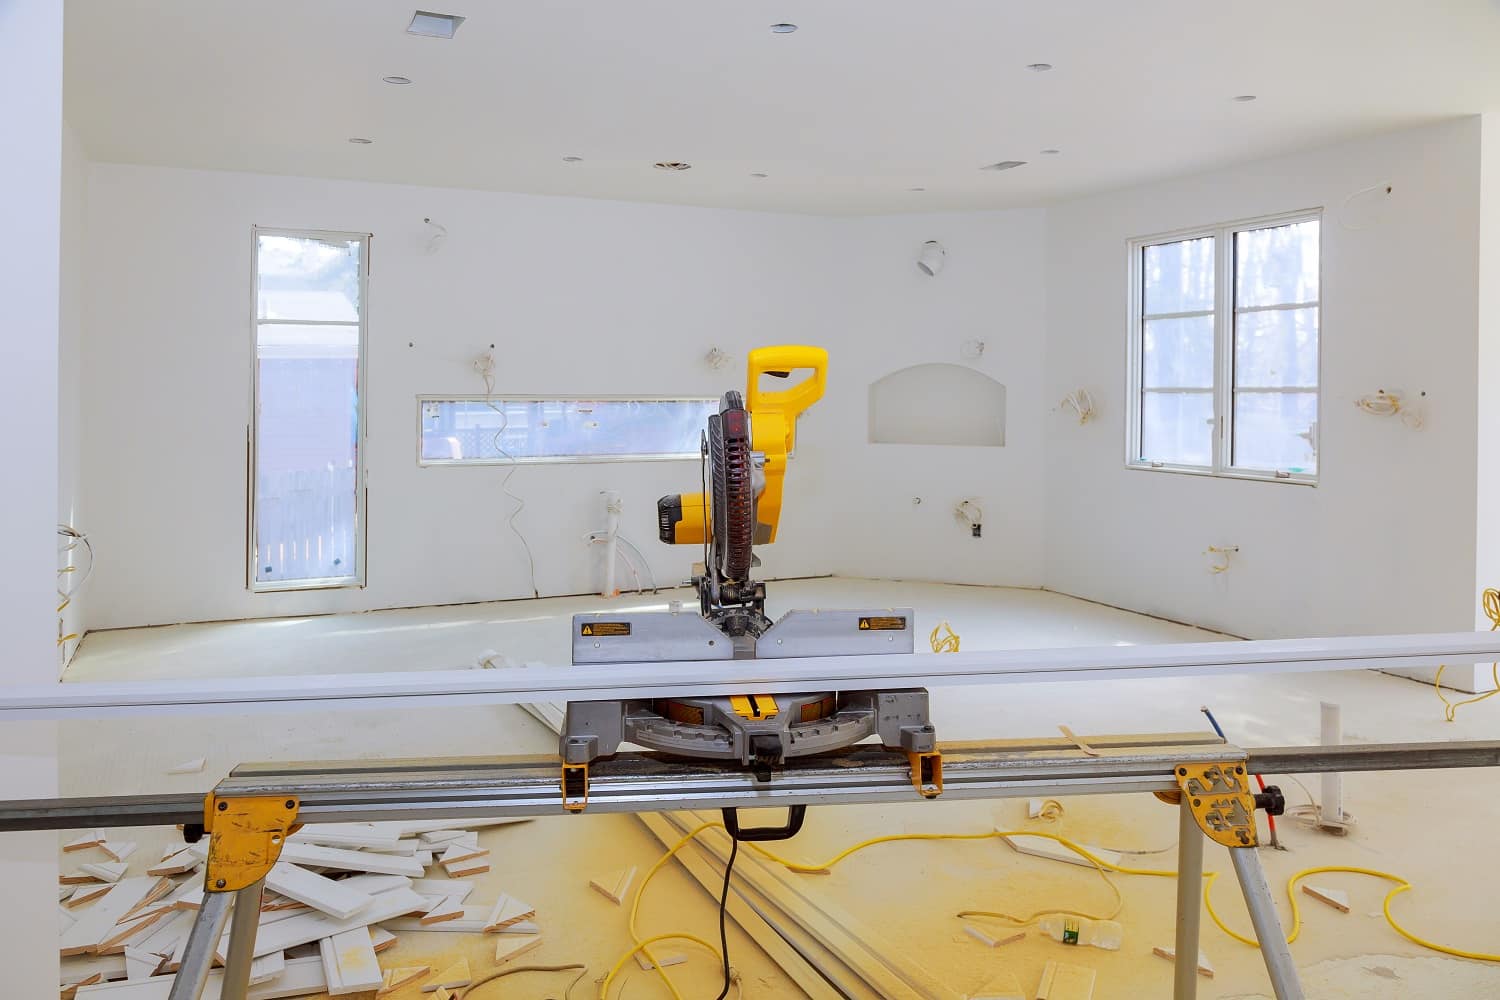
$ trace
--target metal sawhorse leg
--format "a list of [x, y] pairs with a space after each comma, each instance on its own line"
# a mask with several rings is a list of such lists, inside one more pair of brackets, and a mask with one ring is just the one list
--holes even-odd
[[1257, 851], [1254, 810], [1258, 805], [1279, 810], [1281, 804], [1250, 794], [1244, 764], [1225, 763], [1178, 768], [1179, 847], [1173, 1000], [1196, 1000], [1202, 901], [1203, 841], [1206, 837], [1229, 848], [1229, 852], [1277, 1000], [1301, 1000], [1305, 998]]
[[204, 831], [213, 833], [205, 873], [205, 896], [186, 943], [180, 967], [169, 992], [169, 1000], [202, 1000], [227, 922], [230, 930], [217, 1000], [246, 1000], [266, 876], [279, 857], [286, 837], [295, 829], [298, 803], [296, 798], [222, 798], [211, 794], [206, 802]]

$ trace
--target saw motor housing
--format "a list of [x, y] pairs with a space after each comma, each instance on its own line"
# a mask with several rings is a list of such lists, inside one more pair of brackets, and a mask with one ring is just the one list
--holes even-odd
[[[574, 616], [573, 663], [715, 660], [913, 652], [914, 626], [912, 609], [794, 610], [773, 623], [765, 614], [766, 585], [753, 579], [753, 547], [776, 541], [787, 461], [794, 448], [798, 416], [824, 395], [828, 353], [814, 346], [777, 346], [750, 352], [747, 391], [726, 393], [701, 438], [704, 492], [663, 496], [658, 503], [658, 534], [665, 544], [704, 546], [705, 556], [692, 577], [700, 605], [696, 614], [677, 607], [665, 612], [602, 613]], [[786, 758], [840, 749], [871, 736], [913, 755], [935, 752], [935, 734], [928, 718], [926, 690], [918, 689], [661, 698], [652, 700], [569, 703], [561, 744], [564, 763], [578, 766], [614, 753], [624, 741], [682, 756], [731, 761], [752, 767], [763, 780]], [[784, 389], [764, 390], [763, 377], [787, 379], [801, 370], [808, 376]]]

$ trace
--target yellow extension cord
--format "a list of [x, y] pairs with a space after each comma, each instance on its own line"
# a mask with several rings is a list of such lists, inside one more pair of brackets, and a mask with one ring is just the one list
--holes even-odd
[[[833, 867], [855, 853], [880, 844], [904, 841], [985, 840], [1009, 836], [1035, 836], [1054, 841], [1090, 862], [1111, 889], [1116, 903], [1108, 915], [1097, 915], [1081, 911], [1052, 908], [1021, 917], [994, 911], [965, 910], [956, 915], [963, 920], [977, 917], [999, 920], [1015, 926], [1027, 926], [1047, 915], [1058, 914], [1097, 920], [1115, 918], [1123, 906], [1123, 896], [1107, 873], [1155, 877], [1177, 877], [1175, 870], [1133, 868], [1104, 860], [1077, 843], [1058, 834], [1038, 830], [996, 831], [973, 834], [896, 834], [867, 839], [845, 849], [821, 864], [805, 864], [785, 859], [755, 844], [743, 845], [791, 872], [802, 874], [829, 874]], [[1301, 911], [1296, 894], [1297, 885], [1305, 878], [1321, 873], [1344, 873], [1364, 875], [1396, 883], [1383, 900], [1383, 913], [1388, 923], [1400, 936], [1421, 947], [1459, 958], [1500, 963], [1500, 955], [1454, 948], [1421, 937], [1404, 928], [1391, 913], [1392, 900], [1414, 886], [1397, 875], [1373, 869], [1345, 866], [1320, 866], [1297, 871], [1286, 883], [1293, 924], [1287, 938], [1288, 945], [1296, 941], [1302, 928]], [[701, 938], [686, 934], [661, 934], [642, 940], [636, 931], [636, 918], [644, 891], [653, 876], [686, 845], [707, 829], [722, 829], [721, 823], [705, 822], [684, 836], [654, 865], [636, 891], [630, 915], [630, 933], [637, 944], [616, 962], [600, 985], [599, 999], [606, 1000], [608, 990], [624, 965], [638, 952], [644, 952], [667, 984], [675, 1000], [683, 999], [663, 968], [657, 965], [648, 946], [662, 940], [686, 940], [702, 946], [722, 962], [718, 948]], [[1229, 937], [1250, 947], [1260, 947], [1257, 939], [1234, 932], [1220, 917], [1212, 905], [1211, 892], [1219, 872], [1204, 872], [1203, 905], [1214, 924]], [[1500, 608], [1500, 592], [1494, 598]]]
[[[1458, 708], [1485, 700], [1500, 693], [1500, 660], [1492, 664], [1492, 677], [1496, 686], [1494, 690], [1457, 702], [1450, 702], [1442, 690], [1441, 681], [1446, 665], [1440, 665], [1434, 680], [1434, 687], [1444, 706], [1445, 720], [1450, 723], [1455, 721]], [[1491, 632], [1500, 629], [1500, 590], [1488, 588], [1482, 593], [1481, 602], [1483, 610], [1492, 623]]]

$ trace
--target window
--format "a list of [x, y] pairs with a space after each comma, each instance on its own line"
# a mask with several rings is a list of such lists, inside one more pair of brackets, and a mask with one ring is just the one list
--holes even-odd
[[507, 397], [427, 398], [420, 400], [419, 465], [525, 462], [574, 462], [624, 460], [698, 459], [701, 439], [709, 414], [717, 412], [719, 400], [704, 398], [660, 399], [542, 399]]
[[256, 591], [361, 585], [364, 574], [362, 502], [363, 365], [369, 237], [362, 234], [281, 231], [256, 227], [254, 233], [255, 297], [249, 585]]
[[1318, 465], [1320, 292], [1319, 213], [1303, 214], [1131, 242], [1132, 325], [1130, 358], [1131, 396], [1128, 462], [1131, 467], [1315, 483]]

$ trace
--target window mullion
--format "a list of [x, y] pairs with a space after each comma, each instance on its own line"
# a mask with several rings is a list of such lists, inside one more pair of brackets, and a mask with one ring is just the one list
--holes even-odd
[[1233, 339], [1233, 236], [1230, 230], [1221, 228], [1215, 235], [1215, 317], [1214, 325], [1215, 355], [1214, 429], [1212, 459], [1214, 473], [1222, 473], [1229, 467], [1232, 456]]

